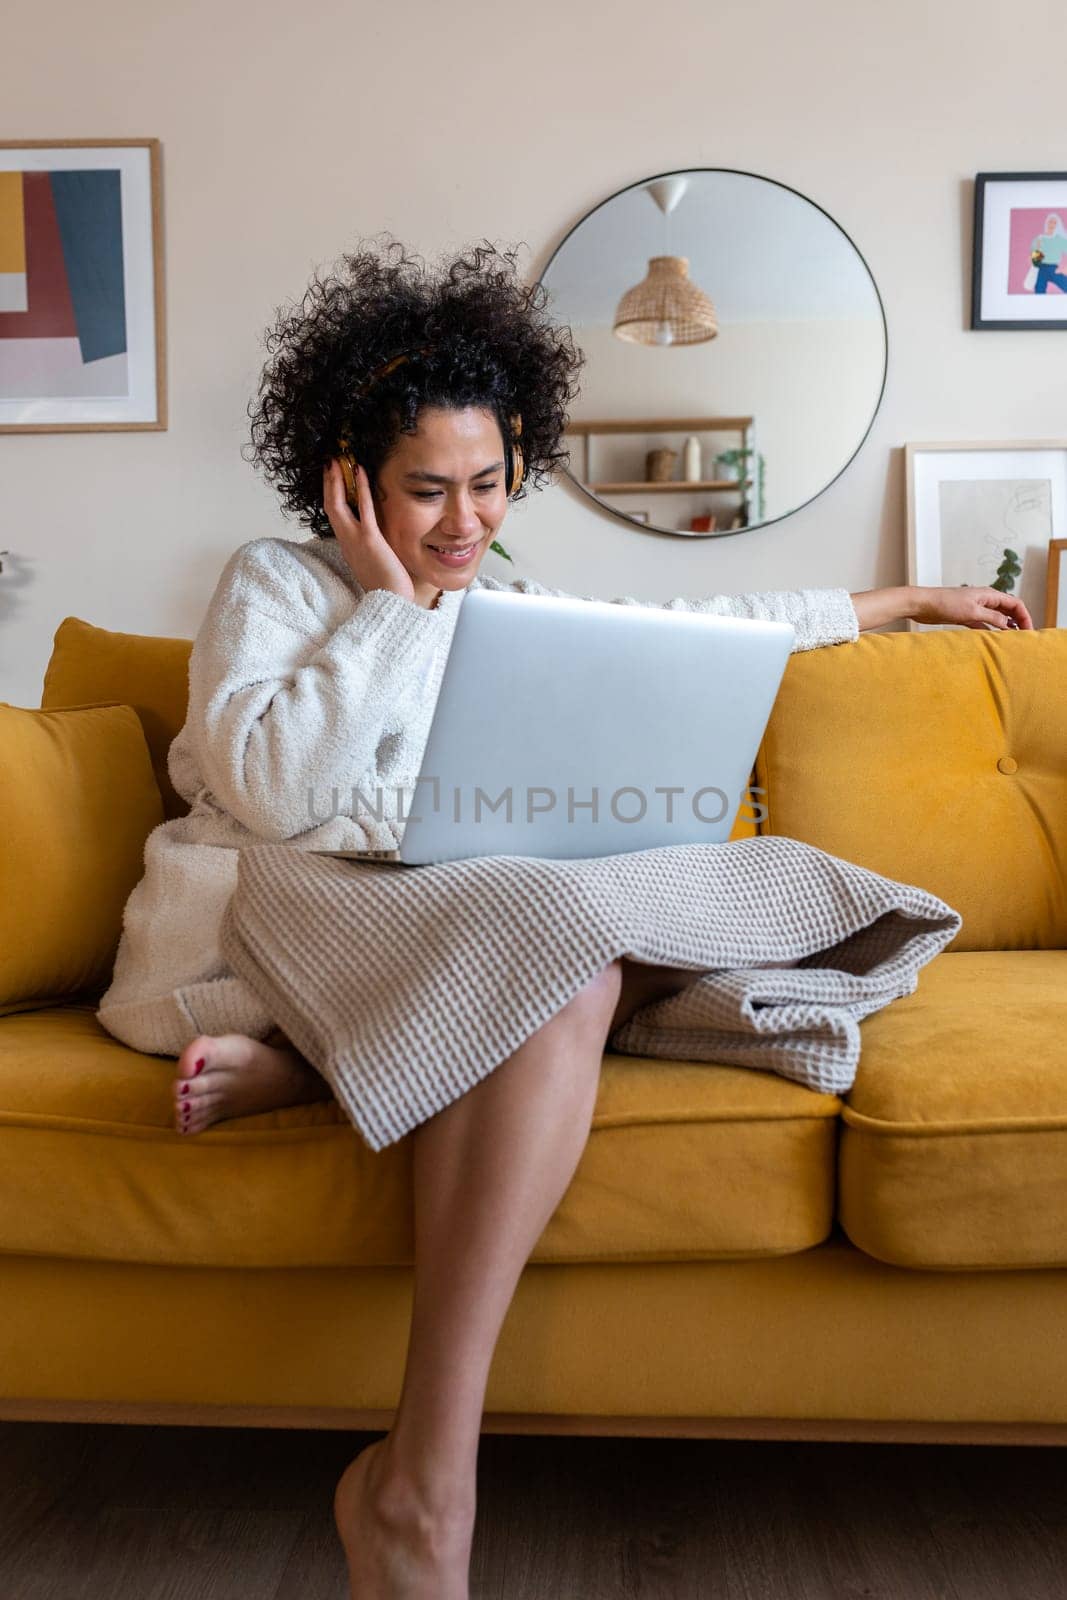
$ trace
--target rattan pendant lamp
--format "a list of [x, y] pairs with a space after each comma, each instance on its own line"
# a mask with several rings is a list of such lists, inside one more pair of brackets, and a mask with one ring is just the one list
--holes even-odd
[[[683, 345], [705, 342], [718, 336], [718, 323], [714, 305], [707, 295], [689, 279], [689, 260], [684, 256], [663, 255], [650, 257], [646, 278], [622, 295], [615, 313], [613, 332], [619, 338], [630, 342], [655, 346]], [[667, 218], [688, 187], [688, 178], [680, 173], [647, 184], [646, 191]]]

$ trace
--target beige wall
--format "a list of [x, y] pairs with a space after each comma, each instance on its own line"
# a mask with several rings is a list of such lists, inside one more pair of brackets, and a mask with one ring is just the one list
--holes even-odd
[[[238, 543], [267, 534], [303, 537], [239, 454], [260, 362], [259, 336], [275, 305], [302, 292], [309, 274], [362, 236], [386, 227], [427, 256], [482, 238], [523, 244], [527, 276], [536, 277], [565, 231], [606, 194], [650, 174], [692, 165], [739, 167], [792, 185], [837, 218], [865, 255], [885, 300], [890, 339], [889, 379], [881, 411], [858, 459], [828, 491], [798, 514], [762, 531], [695, 543], [642, 533], [595, 509], [565, 480], [510, 515], [503, 535], [524, 573], [583, 592], [650, 597], [831, 584], [858, 590], [905, 579], [904, 440], [1053, 437], [1067, 433], [1067, 343], [1054, 333], [968, 333], [971, 179], [977, 170], [1062, 170], [1066, 19], [1054, 0], [1012, 9], [990, 0], [901, 0], [892, 8], [851, 0], [759, 0], [581, 3], [547, 0], [528, 10], [478, 3], [341, 4], [334, 0], [185, 0], [166, 7], [120, 0], [52, 6], [21, 7], [5, 30], [0, 89], [5, 138], [158, 136], [163, 142], [171, 423], [164, 433], [0, 435], [0, 545], [14, 552], [0, 578], [0, 699], [36, 705], [54, 628], [69, 613], [115, 629], [192, 636], [226, 557]], [[495, 556], [485, 571], [513, 571]]]

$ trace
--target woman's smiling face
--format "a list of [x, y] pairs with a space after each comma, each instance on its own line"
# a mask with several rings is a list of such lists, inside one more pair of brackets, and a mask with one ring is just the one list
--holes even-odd
[[507, 512], [502, 436], [495, 417], [490, 410], [471, 406], [460, 409], [425, 407], [419, 414], [415, 434], [400, 433], [396, 446], [379, 471], [374, 503], [379, 529], [412, 578], [416, 602], [427, 607], [435, 602], [439, 590], [457, 590], [470, 585]]

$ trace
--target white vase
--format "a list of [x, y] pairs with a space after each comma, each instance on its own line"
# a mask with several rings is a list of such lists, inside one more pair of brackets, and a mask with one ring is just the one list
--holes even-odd
[[701, 446], [698, 438], [694, 435], [689, 437], [686, 441], [684, 449], [684, 479], [688, 482], [697, 482], [701, 480]]

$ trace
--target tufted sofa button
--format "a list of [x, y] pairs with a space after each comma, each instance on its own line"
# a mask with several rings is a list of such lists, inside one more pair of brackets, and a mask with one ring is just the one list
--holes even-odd
[[1016, 772], [1017, 768], [1017, 762], [1009, 756], [1003, 756], [997, 760], [997, 767], [999, 771], [1006, 774], [1010, 774]]

